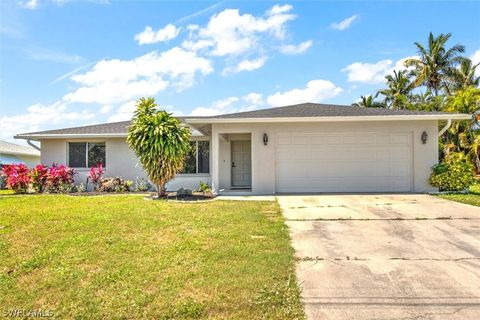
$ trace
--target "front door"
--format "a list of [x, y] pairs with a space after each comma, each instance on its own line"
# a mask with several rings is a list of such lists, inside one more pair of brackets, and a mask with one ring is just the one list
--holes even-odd
[[231, 141], [231, 156], [232, 164], [231, 162], [232, 170], [232, 187], [251, 187], [251, 141]]

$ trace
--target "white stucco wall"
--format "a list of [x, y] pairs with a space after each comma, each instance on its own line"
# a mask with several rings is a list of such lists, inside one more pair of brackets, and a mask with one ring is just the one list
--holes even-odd
[[[67, 153], [68, 155], [68, 142], [105, 142], [106, 148], [106, 160], [105, 177], [119, 177], [130, 180], [135, 181], [140, 178], [146, 179], [146, 175], [137, 158], [126, 142], [125, 138], [108, 138], [106, 139], [46, 139], [41, 141], [41, 163], [45, 165], [50, 165], [53, 163], [64, 164], [68, 164]], [[167, 184], [167, 190], [178, 190], [180, 187], [192, 189], [197, 189], [201, 180], [211, 185], [210, 174], [180, 174]], [[74, 168], [78, 173], [75, 179], [75, 183], [86, 183], [89, 168]], [[200, 139], [205, 140], [209, 140], [209, 138], [192, 138], [196, 140]]]
[[[413, 192], [421, 192], [436, 191], [428, 182], [432, 166], [438, 162], [438, 121], [428, 121], [394, 121], [372, 122], [328, 122], [306, 123], [258, 123], [212, 124], [212, 137], [194, 138], [210, 140], [210, 174], [179, 175], [167, 184], [167, 190], [176, 190], [181, 187], [193, 189], [198, 188], [200, 181], [206, 182], [217, 190], [230, 188], [231, 163], [230, 158], [230, 141], [251, 138], [252, 144], [252, 194], [272, 194], [276, 192], [275, 165], [275, 154], [276, 136], [280, 133], [319, 133], [342, 132], [368, 132], [372, 133], [391, 132], [408, 132], [412, 134], [413, 140]], [[65, 139], [41, 140], [41, 164], [50, 165], [54, 162], [67, 165], [67, 145], [68, 141], [106, 142], [106, 176], [117, 176], [134, 181], [138, 178], [146, 177], [144, 171], [137, 162], [137, 158], [129, 148], [124, 138], [111, 138], [107, 139]], [[88, 169], [77, 169], [78, 173], [77, 182], [85, 182]], [[423, 131], [428, 132], [428, 144], [422, 144], [420, 138]], [[263, 133], [268, 133], [269, 142], [266, 147], [263, 143]], [[229, 140], [221, 139], [219, 134], [229, 134]]]
[[[438, 121], [428, 121], [394, 121], [372, 122], [328, 122], [306, 123], [257, 123], [243, 124], [237, 123], [212, 125], [212, 154], [220, 153], [218, 158], [212, 157], [212, 184], [217, 190], [229, 187], [230, 160], [229, 143], [218, 138], [220, 134], [231, 133], [251, 133], [252, 145], [252, 194], [275, 194], [275, 143], [276, 135], [280, 133], [318, 133], [341, 132], [369, 132], [373, 133], [390, 132], [412, 132], [413, 140], [413, 192], [420, 192], [434, 191], [437, 189], [429, 185], [428, 181], [431, 171], [431, 167], [438, 162]], [[423, 130], [427, 132], [429, 138], [426, 144], [422, 144], [421, 137]], [[263, 133], [268, 133], [269, 141], [267, 147], [263, 143]]]

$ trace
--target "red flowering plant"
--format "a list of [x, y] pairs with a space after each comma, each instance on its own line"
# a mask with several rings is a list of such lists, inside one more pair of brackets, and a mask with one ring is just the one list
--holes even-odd
[[2, 170], [1, 174], [5, 177], [6, 183], [6, 188], [13, 190], [17, 193], [27, 193], [31, 180], [28, 167], [24, 164], [20, 163], [21, 164], [14, 164], [6, 165], [2, 166]]
[[48, 170], [47, 179], [47, 190], [50, 192], [69, 192], [73, 191], [74, 185], [73, 186], [74, 181], [74, 177], [76, 173], [73, 169], [64, 165], [58, 165], [54, 162]]
[[48, 177], [48, 167], [39, 164], [39, 165], [35, 166], [30, 172], [30, 175], [33, 189], [37, 192], [39, 193], [43, 193], [47, 185]]
[[101, 180], [103, 176], [104, 172], [103, 166], [100, 162], [96, 167], [94, 166], [91, 167], [89, 173], [87, 177], [88, 180], [86, 181], [90, 181], [93, 184], [95, 191], [96, 189], [97, 191], [101, 184]]

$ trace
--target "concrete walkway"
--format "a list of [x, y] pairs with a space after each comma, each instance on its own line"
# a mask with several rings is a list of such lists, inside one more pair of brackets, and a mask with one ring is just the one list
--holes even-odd
[[302, 293], [308, 319], [480, 319], [480, 208], [461, 204], [426, 195], [329, 195], [307, 196], [279, 196], [278, 199], [290, 230], [293, 244], [299, 261], [297, 265], [297, 276], [302, 287]]

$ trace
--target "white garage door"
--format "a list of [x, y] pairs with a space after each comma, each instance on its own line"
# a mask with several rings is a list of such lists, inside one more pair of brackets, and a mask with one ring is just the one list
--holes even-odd
[[412, 190], [412, 133], [364, 133], [352, 132], [353, 133], [283, 134], [278, 134], [276, 144], [276, 189], [277, 193], [300, 192], [399, 192]]

